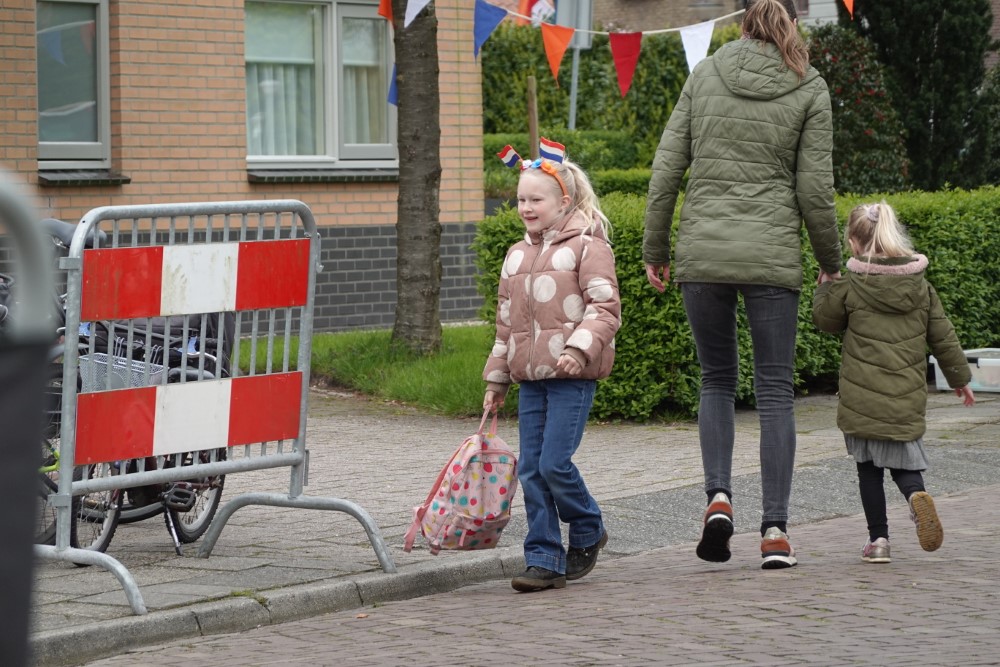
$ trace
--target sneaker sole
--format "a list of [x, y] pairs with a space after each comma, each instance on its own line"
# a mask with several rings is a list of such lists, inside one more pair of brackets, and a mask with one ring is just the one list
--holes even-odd
[[733, 523], [729, 518], [723, 515], [717, 515], [706, 520], [701, 539], [696, 548], [696, 554], [700, 559], [710, 562], [725, 562], [732, 558], [728, 543], [734, 531]]
[[797, 560], [794, 556], [776, 555], [764, 557], [761, 567], [766, 570], [775, 569], [783, 569], [792, 567], [797, 565]]
[[911, 496], [910, 501], [916, 520], [916, 530], [921, 549], [930, 552], [937, 550], [943, 542], [943, 529], [936, 510], [932, 497], [925, 492], [917, 492]]
[[535, 592], [545, 590], [550, 588], [559, 589], [565, 588], [567, 584], [566, 576], [548, 580], [524, 579], [516, 577], [511, 582], [512, 588], [519, 592]]
[[888, 557], [866, 557], [862, 556], [862, 560], [865, 562], [878, 564], [885, 563], [890, 563], [891, 559]]
[[[596, 565], [597, 560], [595, 556], [594, 562], [587, 568], [579, 572], [572, 574], [567, 573], [565, 577], [567, 581], [575, 581], [585, 576], [591, 572]], [[604, 548], [608, 541], [608, 534], [606, 531], [596, 546], [598, 553]]]

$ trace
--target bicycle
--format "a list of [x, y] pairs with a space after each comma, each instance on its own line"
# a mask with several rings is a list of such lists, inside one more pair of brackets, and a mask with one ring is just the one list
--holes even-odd
[[[177, 553], [181, 554], [181, 544], [196, 541], [207, 529], [220, 503], [224, 482], [224, 474], [168, 483], [114, 489], [73, 496], [71, 503], [70, 547], [101, 551], [107, 551], [119, 524], [148, 519], [162, 512]], [[192, 381], [228, 375], [230, 348], [235, 326], [229, 314], [205, 323], [217, 337], [205, 338], [197, 350], [197, 341], [171, 335], [174, 329], [204, 331], [206, 326], [190, 328], [190, 322], [179, 326], [169, 318], [151, 318], [148, 340], [156, 339], [157, 345], [135, 344], [135, 332], [131, 327], [124, 337], [116, 334], [124, 326], [113, 322], [84, 323], [76, 336], [80, 360], [77, 377], [77, 391], [82, 391], [84, 371], [96, 368], [102, 360], [106, 371], [120, 363], [161, 364], [167, 366], [168, 382]], [[58, 491], [59, 445], [62, 412], [63, 352], [67, 340], [65, 328], [65, 294], [56, 294], [54, 302], [57, 342], [53, 346], [46, 392], [46, 424], [42, 447], [42, 463], [39, 469], [39, 505], [36, 529], [36, 544], [54, 544], [56, 533], [55, 511], [48, 503], [49, 496]], [[148, 465], [158, 468], [191, 465], [196, 454], [199, 462], [225, 460], [226, 449], [136, 460], [91, 464], [73, 468], [74, 481], [141, 471]], [[52, 240], [59, 254], [66, 254], [77, 226], [50, 218], [40, 224]], [[0, 327], [8, 314], [4, 296], [8, 295], [15, 279], [7, 274], [0, 274]], [[86, 239], [87, 248], [105, 246], [106, 235], [95, 229]], [[212, 344], [223, 354], [221, 360], [207, 352]], [[188, 359], [203, 358], [194, 369], [188, 363]], [[207, 369], [210, 363], [215, 363], [215, 374]]]

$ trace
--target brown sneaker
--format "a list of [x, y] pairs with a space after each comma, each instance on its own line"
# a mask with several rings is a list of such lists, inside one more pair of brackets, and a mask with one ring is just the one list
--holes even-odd
[[765, 533], [761, 541], [762, 569], [780, 569], [795, 566], [797, 562], [794, 549], [789, 543], [787, 534], [772, 525]]
[[705, 512], [703, 521], [704, 525], [701, 539], [696, 548], [696, 553], [699, 558], [711, 562], [727, 562], [731, 556], [729, 541], [734, 531], [732, 507], [728, 497], [725, 493], [720, 492], [715, 495]]
[[923, 550], [931, 552], [937, 550], [943, 542], [943, 528], [939, 519], [932, 497], [927, 492], [914, 492], [909, 499], [910, 516], [916, 526], [918, 540]]

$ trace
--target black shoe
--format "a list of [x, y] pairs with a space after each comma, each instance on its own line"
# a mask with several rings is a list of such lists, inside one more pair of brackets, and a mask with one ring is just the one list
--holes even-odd
[[535, 566], [529, 566], [525, 571], [513, 578], [511, 582], [512, 588], [520, 592], [530, 592], [544, 590], [550, 588], [565, 588], [567, 579], [566, 576], [550, 570]]
[[595, 544], [587, 548], [570, 547], [567, 554], [567, 566], [566, 579], [569, 581], [580, 579], [586, 575], [593, 569], [596, 564], [599, 551], [605, 546], [608, 540], [608, 533], [605, 531], [600, 540]]

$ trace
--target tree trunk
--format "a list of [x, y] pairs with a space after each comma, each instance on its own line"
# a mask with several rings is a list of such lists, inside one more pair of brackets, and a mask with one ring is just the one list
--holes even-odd
[[398, 113], [399, 186], [397, 214], [397, 305], [392, 340], [421, 355], [437, 352], [441, 345], [441, 327], [439, 306], [442, 270], [440, 258], [441, 231], [439, 194], [441, 173], [437, 31], [437, 21], [432, 1], [407, 28], [403, 27], [407, 0], [392, 0], [397, 75]]

